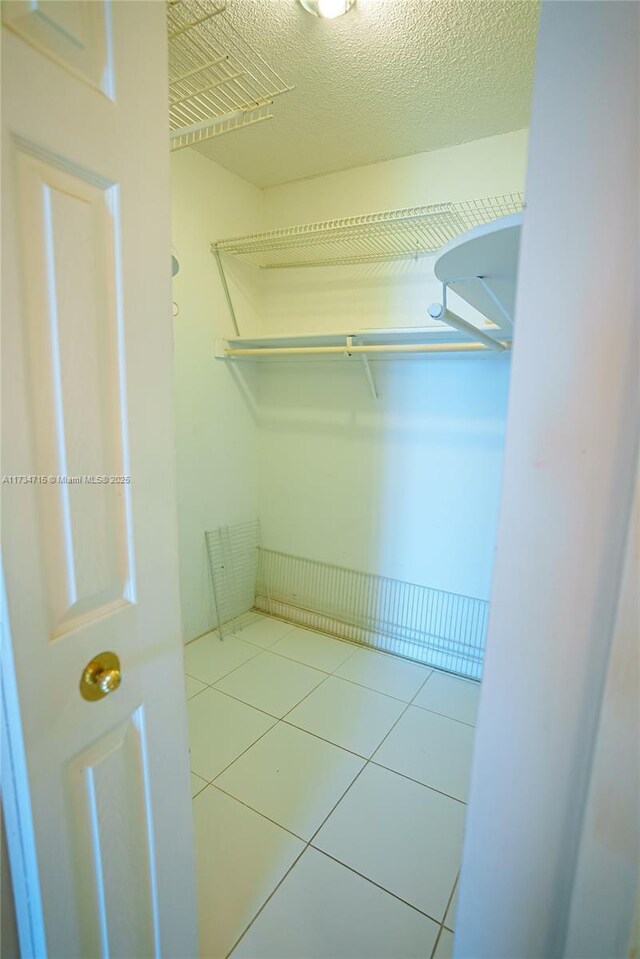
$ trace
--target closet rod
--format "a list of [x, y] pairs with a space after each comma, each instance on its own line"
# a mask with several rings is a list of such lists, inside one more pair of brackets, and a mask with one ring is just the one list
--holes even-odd
[[[312, 347], [225, 348], [223, 355], [227, 357], [247, 357], [289, 355], [340, 355], [363, 354], [453, 352], [484, 351], [495, 351], [495, 347], [491, 347], [475, 342], [463, 343], [405, 344], [379, 345], [326, 346]], [[498, 348], [500, 352], [510, 349], [510, 344], [506, 342], [498, 342]]]
[[448, 308], [446, 296], [447, 288], [447, 283], [443, 283], [443, 303], [434, 303], [429, 306], [428, 311], [431, 317], [446, 323], [450, 326], [480, 342], [489, 348], [501, 352], [504, 348], [502, 343], [465, 320]]

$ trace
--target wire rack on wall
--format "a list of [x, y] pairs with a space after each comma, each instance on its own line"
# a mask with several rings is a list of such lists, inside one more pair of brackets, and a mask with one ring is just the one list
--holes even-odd
[[489, 605], [486, 601], [260, 548], [255, 605], [258, 610], [295, 623], [474, 679], [481, 679]]
[[205, 533], [217, 623], [220, 639], [226, 633], [240, 630], [252, 620], [251, 610], [255, 607], [255, 592], [258, 568], [258, 550], [261, 544], [261, 534], [259, 520], [231, 526], [225, 526]]
[[219, 240], [212, 244], [213, 253], [222, 252], [240, 257], [264, 269], [341, 265], [410, 258], [435, 253], [455, 237], [474, 227], [520, 211], [523, 204], [523, 195], [518, 192], [485, 198], [389, 211], [302, 225], [251, 235]]
[[227, 11], [225, 0], [169, 0], [167, 7], [169, 51], [169, 78], [171, 149], [176, 150], [272, 118], [271, 106], [275, 97], [292, 89], [251, 44], [239, 33]]
[[309, 628], [474, 679], [481, 679], [489, 604], [482, 600], [269, 550], [262, 547], [260, 525], [258, 520], [205, 532], [220, 638], [244, 628], [261, 612]]

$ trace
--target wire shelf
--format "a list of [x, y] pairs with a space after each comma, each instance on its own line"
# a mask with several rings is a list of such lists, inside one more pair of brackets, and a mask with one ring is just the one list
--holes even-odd
[[229, 631], [234, 632], [248, 624], [255, 601], [255, 590], [258, 566], [258, 549], [261, 543], [260, 523], [256, 520], [242, 524], [221, 527], [205, 533], [218, 630], [221, 639]]
[[176, 150], [272, 118], [271, 106], [275, 97], [292, 89], [251, 44], [241, 36], [227, 13], [225, 0], [175, 0], [167, 4], [169, 52], [169, 82], [171, 149]]
[[520, 192], [491, 197], [390, 211], [296, 226], [258, 234], [220, 240], [212, 243], [212, 250], [238, 256], [264, 269], [342, 265], [411, 258], [435, 253], [455, 237], [471, 228], [520, 211], [523, 204], [523, 196]]

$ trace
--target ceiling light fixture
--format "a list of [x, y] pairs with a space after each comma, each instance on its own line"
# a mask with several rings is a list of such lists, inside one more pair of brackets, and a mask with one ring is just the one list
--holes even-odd
[[298, 0], [306, 11], [324, 19], [334, 19], [348, 12], [354, 4], [356, 0]]

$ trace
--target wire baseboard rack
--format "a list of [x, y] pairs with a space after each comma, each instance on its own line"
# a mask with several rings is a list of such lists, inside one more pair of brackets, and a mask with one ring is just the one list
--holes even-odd
[[473, 679], [481, 679], [489, 603], [482, 600], [260, 548], [255, 609], [314, 630]]
[[225, 0], [170, 0], [167, 6], [169, 52], [169, 97], [171, 150], [177, 150], [273, 118], [271, 107], [275, 97], [293, 89], [251, 44], [239, 32], [227, 11]]
[[220, 638], [237, 632], [253, 621], [257, 612], [277, 617], [294, 624], [476, 680], [481, 679], [489, 605], [486, 601], [266, 549], [262, 546], [259, 521], [207, 531], [206, 536]]
[[496, 196], [381, 212], [302, 225], [256, 234], [218, 240], [211, 245], [214, 254], [224, 253], [239, 257], [263, 269], [346, 265], [412, 258], [436, 253], [455, 237], [474, 227], [520, 211], [523, 205], [523, 194], [510, 193]]

